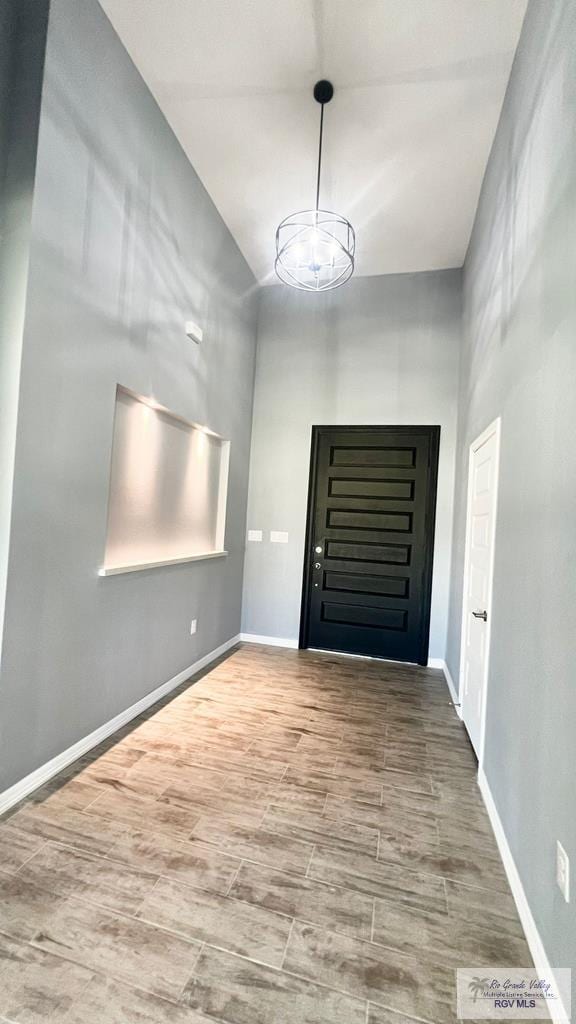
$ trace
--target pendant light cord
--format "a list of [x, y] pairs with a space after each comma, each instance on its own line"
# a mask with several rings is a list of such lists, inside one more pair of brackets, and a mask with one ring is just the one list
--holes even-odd
[[320, 179], [321, 175], [322, 148], [323, 132], [324, 102], [321, 106], [320, 133], [319, 140], [318, 163], [316, 198], [316, 213], [319, 209]]

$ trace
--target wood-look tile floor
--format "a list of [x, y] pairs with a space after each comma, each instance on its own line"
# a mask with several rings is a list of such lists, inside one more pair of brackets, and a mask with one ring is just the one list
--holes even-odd
[[28, 799], [0, 823], [0, 1020], [20, 1024], [211, 1024], [408, 1024], [413, 1020], [442, 1024], [455, 1020], [455, 968], [461, 966], [530, 965], [530, 957], [475, 780], [476, 763], [439, 671], [246, 645]]

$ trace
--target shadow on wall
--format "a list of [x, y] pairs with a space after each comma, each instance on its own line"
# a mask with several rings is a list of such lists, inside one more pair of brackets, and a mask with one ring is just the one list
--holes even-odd
[[[87, 117], [83, 105], [73, 100], [76, 95], [64, 68], [52, 61], [47, 66], [43, 116], [50, 126], [51, 144], [62, 152], [60, 187], [69, 187], [68, 215], [84, 227], [79, 241], [85, 287], [80, 300], [102, 316], [106, 305], [98, 302], [98, 291], [93, 289], [98, 280], [108, 282], [113, 271], [117, 285], [117, 309], [108, 316], [115, 330], [122, 324], [134, 345], [146, 351], [151, 329], [165, 337], [166, 330], [174, 330], [174, 310], [181, 310], [184, 316], [193, 308], [200, 322], [209, 326], [212, 340], [218, 327], [217, 309], [225, 305], [237, 315], [250, 319], [256, 284], [252, 281], [243, 294], [227, 285], [217, 271], [224, 255], [228, 261], [231, 236], [222, 221], [218, 231], [213, 231], [213, 216], [202, 225], [202, 213], [198, 208], [204, 200], [204, 188], [192, 171], [187, 176], [195, 182], [189, 196], [190, 227], [199, 241], [191, 263], [188, 255], [185, 261], [174, 224], [180, 221], [171, 210], [171, 192], [160, 165], [150, 161], [142, 126], [136, 121], [132, 127], [134, 135], [130, 142], [136, 158], [131, 169], [121, 160], [127, 141], [116, 147], [111, 139], [104, 145], [97, 121]], [[48, 265], [58, 262], [64, 274], [77, 270], [78, 254], [76, 244], [69, 244], [65, 223], [47, 224], [41, 241], [51, 250], [44, 253]], [[120, 253], [94, 244], [94, 219], [123, 224]], [[70, 166], [70, 146], [74, 147], [74, 163]], [[83, 182], [78, 179], [78, 168], [83, 168]], [[124, 132], [124, 124], [118, 124], [117, 131]], [[238, 261], [244, 263], [239, 252]]]

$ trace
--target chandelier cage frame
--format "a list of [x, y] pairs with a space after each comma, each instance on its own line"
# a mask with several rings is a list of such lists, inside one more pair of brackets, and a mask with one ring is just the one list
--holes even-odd
[[[291, 214], [279, 224], [276, 234], [276, 255], [275, 268], [277, 275], [283, 282], [301, 290], [312, 291], [325, 291], [339, 286], [349, 280], [354, 270], [355, 236], [351, 224], [343, 217], [331, 211], [316, 209]], [[314, 252], [314, 241], [318, 271], [310, 268], [310, 263], [305, 261], [306, 245], [309, 241]], [[321, 282], [320, 272], [325, 265], [335, 275]], [[310, 284], [303, 278], [306, 274], [310, 279]]]
[[334, 90], [330, 82], [322, 80], [314, 86], [314, 97], [321, 106], [321, 110], [315, 208], [294, 213], [282, 220], [276, 231], [276, 245], [275, 272], [283, 283], [304, 291], [326, 291], [341, 286], [349, 280], [355, 269], [355, 233], [350, 221], [338, 214], [319, 207], [323, 135], [324, 105], [332, 99]]

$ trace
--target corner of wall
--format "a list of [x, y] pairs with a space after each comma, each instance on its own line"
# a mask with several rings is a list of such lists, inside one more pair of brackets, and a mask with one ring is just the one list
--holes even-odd
[[4, 0], [0, 8], [0, 231], [2, 241], [0, 252], [0, 660], [1, 664], [12, 513], [13, 484], [25, 312], [27, 294], [32, 212], [49, 9], [49, 0]]

